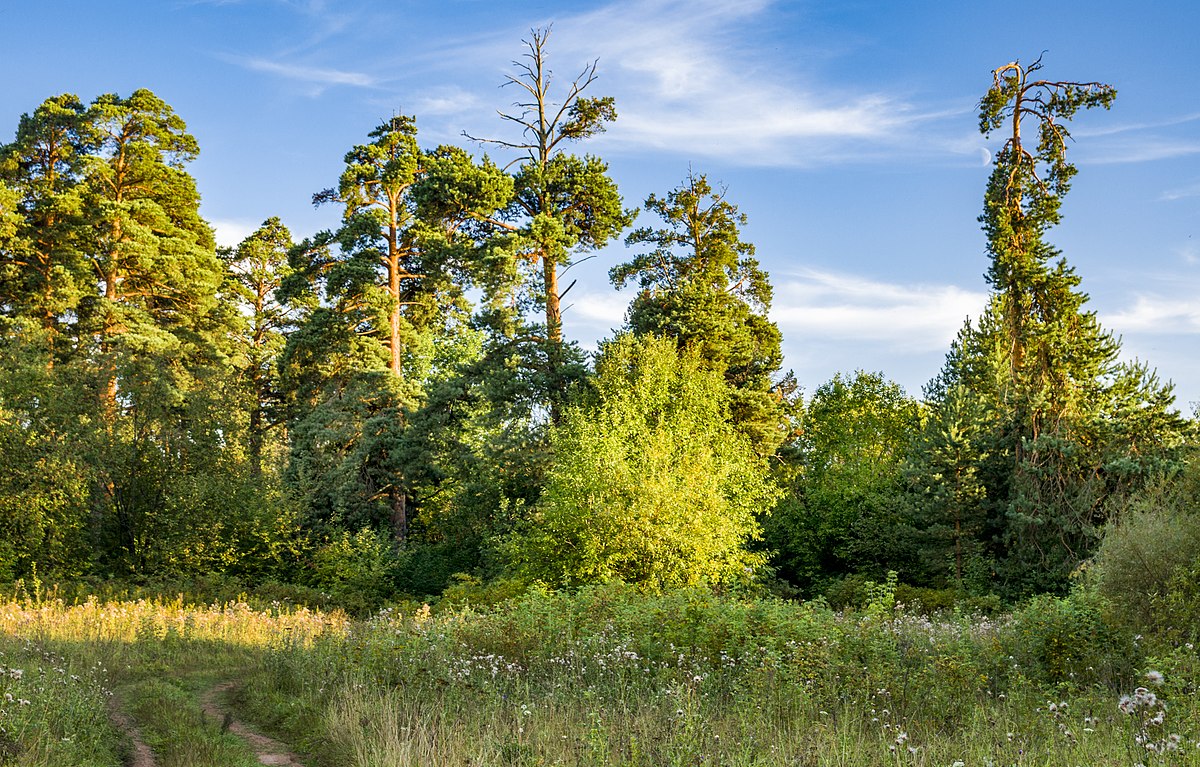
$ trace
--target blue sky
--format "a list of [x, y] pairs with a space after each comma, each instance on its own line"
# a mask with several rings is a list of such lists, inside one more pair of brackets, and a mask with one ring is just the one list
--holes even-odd
[[[1122, 336], [1126, 357], [1144, 359], [1175, 383], [1184, 412], [1200, 399], [1200, 77], [1200, 5], [1192, 2], [804, 2], [796, 0], [627, 0], [571, 2], [449, 0], [440, 3], [339, 0], [180, 0], [93, 2], [5, 2], [6, 43], [0, 54], [6, 78], [0, 93], [0, 141], [10, 140], [20, 115], [52, 95], [70, 91], [86, 99], [148, 87], [174, 107], [201, 143], [201, 157], [191, 167], [203, 196], [203, 212], [225, 244], [233, 244], [269, 216], [279, 215], [298, 238], [336, 224], [337, 210], [310, 206], [312, 193], [336, 183], [344, 153], [393, 112], [415, 114], [424, 144], [467, 143], [460, 134], [513, 138], [495, 112], [509, 108], [516, 94], [499, 87], [532, 28], [553, 23], [548, 60], [560, 82], [567, 83], [587, 62], [599, 58], [594, 94], [615, 96], [620, 117], [609, 132], [583, 147], [607, 160], [629, 207], [677, 185], [691, 169], [722, 185], [751, 221], [744, 231], [776, 286], [772, 316], [784, 333], [786, 361], [809, 393], [838, 371], [879, 370], [914, 393], [939, 370], [947, 345], [967, 315], [978, 315], [986, 298], [984, 241], [977, 223], [990, 153], [1000, 142], [978, 134], [975, 105], [990, 83], [990, 70], [1017, 58], [1026, 63], [1043, 53], [1048, 78], [1107, 81], [1119, 89], [1114, 109], [1077, 118], [1071, 155], [1081, 169], [1052, 238], [1079, 273], [1104, 326]], [[630, 256], [619, 242], [578, 268], [564, 321], [566, 333], [589, 347], [619, 325], [631, 294], [608, 287], [607, 269]]]

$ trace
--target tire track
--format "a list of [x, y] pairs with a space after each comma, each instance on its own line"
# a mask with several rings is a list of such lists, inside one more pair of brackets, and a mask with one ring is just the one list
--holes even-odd
[[[208, 717], [222, 723], [222, 728], [244, 739], [253, 749], [260, 764], [278, 767], [305, 767], [299, 756], [284, 744], [254, 731], [233, 717], [232, 713], [221, 702], [222, 697], [237, 686], [237, 682], [227, 681], [212, 687], [200, 697], [201, 708]], [[149, 763], [146, 767], [153, 767], [153, 763]]]
[[110, 722], [125, 735], [131, 745], [132, 751], [125, 767], [158, 767], [153, 751], [142, 738], [140, 731], [131, 717], [125, 713], [119, 700], [115, 694], [109, 699], [108, 710]]

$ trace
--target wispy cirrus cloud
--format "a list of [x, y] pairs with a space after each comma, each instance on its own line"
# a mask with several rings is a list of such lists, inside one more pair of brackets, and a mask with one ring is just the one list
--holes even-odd
[[[621, 0], [555, 22], [553, 37], [555, 60], [585, 62], [599, 57], [601, 78], [594, 89], [617, 97], [620, 118], [602, 139], [610, 146], [663, 151], [734, 161], [740, 164], [804, 166], [872, 157], [872, 149], [896, 145], [899, 133], [918, 122], [961, 113], [963, 109], [923, 110], [893, 94], [798, 82], [805, 74], [791, 55], [761, 52], [745, 29], [761, 23], [763, 12], [775, 4], [762, 0], [731, 3], [723, 0]], [[942, 144], [938, 150], [956, 151]]]
[[377, 78], [365, 73], [338, 69], [315, 67], [302, 64], [248, 57], [224, 57], [229, 61], [250, 70], [271, 74], [309, 84], [325, 86], [338, 85], [361, 87], [371, 87], [378, 84]]
[[1116, 125], [1087, 127], [1072, 131], [1072, 135], [1076, 138], [1105, 136], [1133, 132], [1141, 132], [1175, 126], [1192, 122], [1200, 121], [1200, 112], [1146, 122], [1132, 123], [1121, 123]]
[[1097, 144], [1087, 150], [1081, 157], [1081, 162], [1094, 165], [1121, 164], [1160, 161], [1200, 154], [1200, 141], [1192, 139], [1173, 139], [1150, 137], [1143, 137]]
[[1104, 323], [1118, 332], [1187, 335], [1200, 334], [1200, 305], [1193, 299], [1150, 294], [1140, 294], [1135, 297], [1133, 304], [1115, 312], [1110, 312], [1103, 315]]
[[480, 109], [481, 100], [478, 95], [457, 86], [447, 86], [426, 91], [418, 95], [413, 101], [413, 105], [419, 116], [431, 116], [435, 117], [456, 116], [471, 113]]
[[1185, 186], [1167, 190], [1162, 193], [1158, 199], [1161, 201], [1173, 201], [1200, 196], [1200, 181], [1192, 184]]
[[1200, 142], [1191, 131], [1182, 131], [1177, 128], [1200, 121], [1200, 113], [1189, 114], [1148, 121], [1110, 125], [1090, 125], [1072, 132], [1073, 138], [1088, 138], [1087, 146], [1080, 154], [1080, 162], [1095, 165], [1124, 164], [1151, 162], [1173, 159], [1200, 154]]
[[807, 269], [785, 276], [776, 289], [776, 298], [771, 316], [787, 337], [885, 345], [896, 351], [920, 353], [944, 351], [968, 316], [977, 316], [984, 308], [987, 298], [986, 292], [965, 289], [955, 285], [887, 282], [847, 273]]

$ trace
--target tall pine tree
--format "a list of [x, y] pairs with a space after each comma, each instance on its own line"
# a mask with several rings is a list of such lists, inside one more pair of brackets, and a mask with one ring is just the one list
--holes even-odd
[[741, 240], [739, 229], [747, 220], [719, 189], [714, 191], [705, 176], [689, 174], [684, 183], [664, 196], [650, 195], [644, 207], [665, 222], [664, 228], [639, 227], [626, 237], [627, 246], [648, 245], [654, 248], [610, 270], [610, 278], [619, 289], [635, 279], [640, 288], [629, 309], [627, 321], [634, 334], [664, 336], [675, 340], [681, 348], [692, 347], [713, 370], [720, 372], [732, 389], [731, 417], [762, 455], [774, 452], [786, 435], [787, 403], [773, 381], [782, 364], [781, 331], [767, 316], [773, 292], [768, 278], [754, 257], [754, 246]]
[[541, 331], [507, 330], [504, 336], [526, 336], [542, 348], [522, 349], [527, 364], [540, 364], [547, 389], [547, 409], [556, 422], [569, 383], [572, 358], [563, 335], [562, 300], [575, 284], [559, 285], [563, 273], [579, 255], [603, 247], [632, 222], [632, 214], [624, 209], [616, 184], [608, 174], [607, 164], [592, 155], [579, 156], [566, 151], [567, 145], [601, 133], [617, 118], [613, 97], [590, 97], [583, 94], [597, 79], [595, 60], [560, 93], [555, 93], [545, 47], [551, 30], [533, 30], [522, 61], [513, 62], [518, 74], [508, 76], [506, 83], [523, 94], [514, 105], [521, 111], [515, 114], [500, 113], [504, 120], [520, 126], [523, 136], [518, 140], [474, 139], [519, 152], [513, 163], [514, 197], [494, 222], [519, 265], [529, 270], [530, 300], [544, 310], [545, 326]]
[[[963, 521], [981, 517], [987, 557], [1009, 593], [1063, 589], [1070, 573], [1092, 552], [1107, 516], [1107, 499], [1169, 465], [1182, 428], [1170, 393], [1145, 366], [1119, 362], [1120, 341], [1102, 329], [1094, 313], [1084, 308], [1088, 296], [1078, 290], [1080, 278], [1046, 239], [1046, 232], [1061, 220], [1061, 203], [1077, 170], [1065, 157], [1070, 136], [1066, 123], [1080, 110], [1111, 106], [1116, 90], [1102, 83], [1042, 80], [1040, 59], [1025, 67], [1016, 61], [995, 70], [993, 84], [981, 102], [981, 132], [1005, 131], [1005, 142], [996, 154], [980, 220], [986, 235], [992, 296], [982, 318], [962, 331], [938, 385], [933, 422], [945, 427], [928, 440], [925, 458], [938, 466], [928, 473], [931, 495], [953, 515], [956, 575], [962, 574]], [[970, 425], [960, 422], [963, 412], [973, 415]], [[962, 454], [969, 446], [974, 460]]]

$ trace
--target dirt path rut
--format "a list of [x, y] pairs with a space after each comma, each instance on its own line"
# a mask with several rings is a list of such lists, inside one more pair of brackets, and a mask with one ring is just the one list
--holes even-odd
[[125, 733], [131, 744], [132, 750], [126, 767], [158, 767], [152, 750], [143, 740], [139, 730], [133, 720], [123, 711], [119, 700], [115, 696], [109, 699], [109, 719], [121, 732]]
[[206, 715], [218, 722], [230, 732], [244, 739], [254, 751], [260, 764], [281, 767], [305, 767], [300, 758], [285, 745], [261, 734], [256, 732], [234, 718], [222, 701], [223, 696], [238, 685], [234, 682], [224, 682], [210, 689], [200, 697], [200, 705]]
[[[299, 756], [283, 744], [252, 730], [241, 722], [235, 719], [223, 701], [223, 697], [236, 686], [236, 682], [224, 682], [213, 687], [199, 697], [200, 707], [206, 715], [224, 729], [240, 737], [249, 744], [260, 764], [278, 767], [305, 767]], [[159, 767], [152, 749], [143, 740], [136, 723], [122, 708], [120, 700], [115, 696], [109, 701], [109, 716], [114, 725], [124, 733], [131, 743], [131, 753], [126, 767]]]

